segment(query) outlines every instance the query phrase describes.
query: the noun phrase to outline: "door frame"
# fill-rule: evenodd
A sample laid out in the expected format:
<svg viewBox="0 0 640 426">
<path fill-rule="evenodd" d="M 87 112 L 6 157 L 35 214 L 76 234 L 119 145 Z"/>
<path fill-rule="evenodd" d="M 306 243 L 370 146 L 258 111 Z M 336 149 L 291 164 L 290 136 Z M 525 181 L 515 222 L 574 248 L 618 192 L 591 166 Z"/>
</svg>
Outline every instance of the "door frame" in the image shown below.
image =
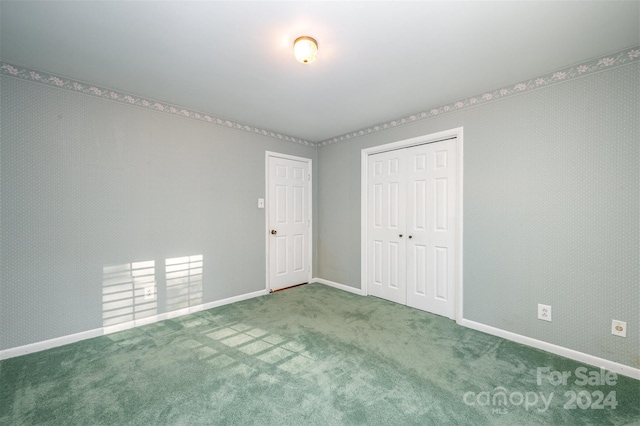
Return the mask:
<svg viewBox="0 0 640 426">
<path fill-rule="evenodd" d="M 454 294 L 454 313 L 452 318 L 459 323 L 463 318 L 463 127 L 459 127 L 448 130 L 367 148 L 361 150 L 361 291 L 362 295 L 368 295 L 367 275 L 368 271 L 367 241 L 368 233 L 367 213 L 368 203 L 368 157 L 372 154 L 419 145 L 436 142 L 454 137 L 456 138 L 457 152 L 457 182 L 455 194 L 456 200 L 456 215 L 457 219 L 455 229 L 456 236 L 455 241 L 456 245 L 455 264 L 452 290 Z"/>
<path fill-rule="evenodd" d="M 271 289 L 270 274 L 270 241 L 269 237 L 270 233 L 270 220 L 269 213 L 270 209 L 269 188 L 269 159 L 273 157 L 303 162 L 307 164 L 308 168 L 309 178 L 307 183 L 308 199 L 309 234 L 307 251 L 308 253 L 308 275 L 307 273 L 308 282 L 311 282 L 312 277 L 313 241 L 313 228 L 312 201 L 313 197 L 312 190 L 313 187 L 312 182 L 313 177 L 312 164 L 312 159 L 269 151 L 265 151 L 265 204 L 264 208 L 265 212 L 265 251 L 266 273 L 265 288 L 268 293 Z"/>
</svg>

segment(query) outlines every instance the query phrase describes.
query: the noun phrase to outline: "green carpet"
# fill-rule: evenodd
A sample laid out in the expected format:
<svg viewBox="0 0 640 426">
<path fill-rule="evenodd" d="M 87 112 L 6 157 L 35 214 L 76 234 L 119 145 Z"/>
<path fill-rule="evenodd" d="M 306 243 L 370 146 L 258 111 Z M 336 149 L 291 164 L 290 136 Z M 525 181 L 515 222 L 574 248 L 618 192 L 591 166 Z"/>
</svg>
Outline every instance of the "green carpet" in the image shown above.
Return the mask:
<svg viewBox="0 0 640 426">
<path fill-rule="evenodd" d="M 313 284 L 53 349 L 0 362 L 0 425 L 50 424 L 55 425 L 201 425 L 463 425 L 640 424 L 640 382 L 623 376 L 609 377 L 610 383 L 600 383 L 599 369 L 456 325 L 453 321 L 376 298 L 358 296 L 318 284 Z M 571 373 L 565 384 L 559 382 L 564 371 Z M 585 375 L 592 383 L 581 384 Z"/>
</svg>

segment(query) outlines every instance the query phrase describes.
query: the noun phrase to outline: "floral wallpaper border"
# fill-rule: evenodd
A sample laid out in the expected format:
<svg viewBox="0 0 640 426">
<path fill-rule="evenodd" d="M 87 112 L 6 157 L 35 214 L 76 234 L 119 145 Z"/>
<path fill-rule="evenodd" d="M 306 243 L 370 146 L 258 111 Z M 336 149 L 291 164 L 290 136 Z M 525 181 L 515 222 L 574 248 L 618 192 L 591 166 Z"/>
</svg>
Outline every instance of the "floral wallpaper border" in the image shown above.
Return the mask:
<svg viewBox="0 0 640 426">
<path fill-rule="evenodd" d="M 284 134 L 260 128 L 239 122 L 192 110 L 165 102 L 147 99 L 119 91 L 77 81 L 56 75 L 0 61 L 0 75 L 3 75 L 56 87 L 67 90 L 143 108 L 210 123 L 225 127 L 248 132 L 309 146 L 316 146 L 314 142 L 305 140 Z"/>
<path fill-rule="evenodd" d="M 56 75 L 0 61 L 0 74 L 24 80 L 30 81 L 109 100 L 210 123 L 225 127 L 257 134 L 308 146 L 324 146 L 411 123 L 417 121 L 527 92 L 533 90 L 564 82 L 608 69 L 640 61 L 640 45 L 594 59 L 541 76 L 480 94 L 407 116 L 318 142 L 313 142 L 208 114 L 190 110 L 173 104 L 138 97 L 134 95 L 73 80 Z"/>
<path fill-rule="evenodd" d="M 407 116 L 318 142 L 316 146 L 324 146 L 352 139 L 369 134 L 411 123 L 420 120 L 432 117 L 516 95 L 529 91 L 567 81 L 605 70 L 640 61 L 640 45 L 602 57 L 583 62 L 579 64 L 549 73 L 545 75 L 477 95 Z"/>
</svg>

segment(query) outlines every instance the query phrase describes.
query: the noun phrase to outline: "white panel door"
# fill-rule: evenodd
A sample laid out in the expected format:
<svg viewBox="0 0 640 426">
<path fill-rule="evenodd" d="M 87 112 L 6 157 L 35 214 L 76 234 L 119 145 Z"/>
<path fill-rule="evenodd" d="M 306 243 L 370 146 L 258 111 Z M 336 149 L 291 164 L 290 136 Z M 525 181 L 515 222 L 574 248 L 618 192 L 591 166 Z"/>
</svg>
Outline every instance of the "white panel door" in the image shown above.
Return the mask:
<svg viewBox="0 0 640 426">
<path fill-rule="evenodd" d="M 455 259 L 456 163 L 455 140 L 447 140 L 406 149 L 408 155 L 407 184 L 407 305 L 450 318 L 454 318 L 455 308 L 454 293 Z"/>
<path fill-rule="evenodd" d="M 406 304 L 406 246 L 404 242 L 406 191 L 405 177 L 403 173 L 405 160 L 404 151 L 399 150 L 369 156 L 368 173 L 368 221 L 369 225 L 368 238 L 368 290 L 369 294 L 399 303 Z"/>
<path fill-rule="evenodd" d="M 272 291 L 308 282 L 310 274 L 309 254 L 310 222 L 310 184 L 309 163 L 280 157 L 268 156 L 269 186 L 268 190 L 269 242 L 269 287 Z"/>
<path fill-rule="evenodd" d="M 456 175 L 456 139 L 452 139 L 368 155 L 367 197 L 367 288 L 369 294 L 450 318 L 454 318 L 455 310 L 454 288 L 455 266 Z"/>
</svg>

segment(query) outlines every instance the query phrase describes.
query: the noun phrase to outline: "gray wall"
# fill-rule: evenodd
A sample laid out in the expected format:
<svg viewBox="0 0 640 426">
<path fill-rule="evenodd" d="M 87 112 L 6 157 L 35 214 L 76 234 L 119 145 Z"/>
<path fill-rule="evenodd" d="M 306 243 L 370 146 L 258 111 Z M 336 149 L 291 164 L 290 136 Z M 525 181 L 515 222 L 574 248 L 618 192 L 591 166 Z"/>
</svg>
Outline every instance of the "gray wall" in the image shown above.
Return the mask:
<svg viewBox="0 0 640 426">
<path fill-rule="evenodd" d="M 313 148 L 1 76 L 0 205 L 0 350 L 102 327 L 104 266 L 154 260 L 159 288 L 157 314 L 167 311 L 163 292 L 164 259 L 192 255 L 204 256 L 202 304 L 265 288 L 264 211 L 256 208 L 257 197 L 264 197 L 264 155 L 265 149 L 314 159 L 314 276 L 359 288 L 360 284 L 360 149 L 462 126 L 464 130 L 464 318 L 639 368 L 639 207 L 640 75 L 637 63 L 328 146 Z M 553 305 L 553 323 L 535 320 L 537 302 Z M 627 339 L 610 335 L 611 318 L 627 321 L 629 327 Z"/>
<path fill-rule="evenodd" d="M 257 199 L 265 196 L 265 150 L 311 158 L 317 171 L 316 148 L 301 145 L 126 105 L 3 76 L 1 82 L 0 211 L 1 217 L 0 259 L 0 350 L 102 327 L 103 266 L 154 260 L 158 290 L 157 314 L 167 311 L 164 275 L 164 259 L 202 254 L 204 262 L 202 303 L 265 289 L 265 210 L 257 209 Z"/>
<path fill-rule="evenodd" d="M 319 148 L 318 235 L 318 277 L 360 288 L 360 150 L 365 148 L 458 127 L 464 127 L 464 240 L 463 244 L 464 318 L 638 368 L 640 351 L 639 224 L 640 68 L 634 64 L 441 116 Z M 629 336 L 625 339 L 610 334 L 612 319 L 627 321 Z M 552 305 L 553 323 L 536 320 L 538 302 Z"/>
</svg>

